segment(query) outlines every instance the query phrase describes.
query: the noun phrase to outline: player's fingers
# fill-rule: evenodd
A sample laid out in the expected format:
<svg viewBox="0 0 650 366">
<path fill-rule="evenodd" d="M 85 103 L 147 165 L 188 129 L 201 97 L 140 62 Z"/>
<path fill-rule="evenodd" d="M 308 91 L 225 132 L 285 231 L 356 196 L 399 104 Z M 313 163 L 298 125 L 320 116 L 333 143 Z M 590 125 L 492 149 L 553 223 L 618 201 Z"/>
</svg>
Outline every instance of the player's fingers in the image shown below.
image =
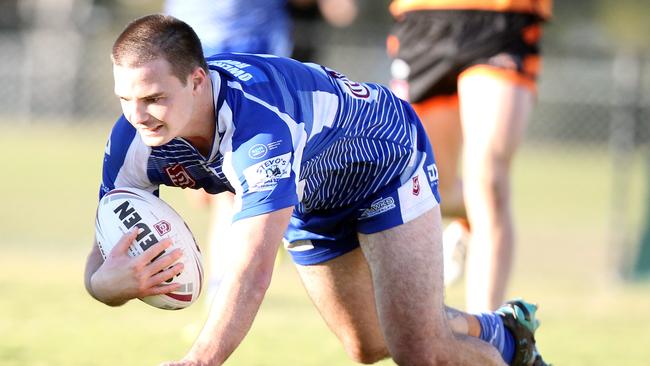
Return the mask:
<svg viewBox="0 0 650 366">
<path fill-rule="evenodd" d="M 155 286 L 154 286 L 144 291 L 141 297 L 145 297 L 150 296 L 164 294 L 172 292 L 177 290 L 180 288 L 181 284 L 177 283 L 172 284 Z"/>
<path fill-rule="evenodd" d="M 184 263 L 177 263 L 170 267 L 160 271 L 154 275 L 150 277 L 147 281 L 147 287 L 152 287 L 163 283 L 173 278 L 182 272 L 184 268 Z"/>
<path fill-rule="evenodd" d="M 175 249 L 170 253 L 163 255 L 146 265 L 146 271 L 149 276 L 153 275 L 171 266 L 175 262 L 182 257 L 183 253 L 182 249 Z"/>
<path fill-rule="evenodd" d="M 170 238 L 166 238 L 146 249 L 140 257 L 139 255 L 141 261 L 145 263 L 149 263 L 160 255 L 168 248 L 172 245 L 172 241 Z"/>
<path fill-rule="evenodd" d="M 125 233 L 111 251 L 111 254 L 126 254 L 128 251 L 128 249 L 136 238 L 139 230 L 139 228 L 135 227 Z"/>
</svg>

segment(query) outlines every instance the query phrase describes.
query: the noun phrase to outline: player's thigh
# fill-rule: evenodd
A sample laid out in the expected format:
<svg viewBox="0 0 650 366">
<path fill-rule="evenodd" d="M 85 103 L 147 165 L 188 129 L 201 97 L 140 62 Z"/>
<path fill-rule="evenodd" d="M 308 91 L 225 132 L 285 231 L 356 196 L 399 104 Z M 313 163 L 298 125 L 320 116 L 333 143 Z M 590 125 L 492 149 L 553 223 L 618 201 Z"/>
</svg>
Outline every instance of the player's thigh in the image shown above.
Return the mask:
<svg viewBox="0 0 650 366">
<path fill-rule="evenodd" d="M 387 353 L 376 312 L 373 287 L 368 265 L 360 249 L 357 248 L 341 256 L 320 264 L 304 266 L 296 265 L 299 274 L 304 286 L 312 300 L 329 327 L 342 342 L 347 352 L 355 359 L 361 361 L 374 361 L 386 357 Z"/>
<path fill-rule="evenodd" d="M 514 77 L 509 77 L 506 71 L 482 65 L 478 65 L 469 69 L 460 76 L 459 83 L 459 94 L 463 133 L 465 144 L 465 162 L 484 164 L 492 160 L 511 159 L 524 134 L 528 119 L 534 103 L 534 92 L 531 86 L 518 82 Z"/>
<path fill-rule="evenodd" d="M 539 27 L 538 21 L 533 17 L 521 14 L 497 13 L 481 13 L 486 22 L 484 30 L 489 36 L 485 41 L 491 52 L 486 52 L 479 56 L 459 74 L 457 82 L 463 131 L 465 142 L 463 163 L 477 164 L 492 171 L 500 166 L 493 167 L 489 164 L 507 164 L 514 153 L 523 135 L 534 101 L 539 58 L 538 42 L 539 32 L 536 37 L 530 37 L 530 31 Z M 465 167 L 465 171 L 471 171 L 472 167 Z M 502 24 L 508 25 L 505 29 Z"/>
<path fill-rule="evenodd" d="M 434 151 L 439 177 L 439 189 L 444 198 L 452 194 L 458 180 L 458 164 L 463 140 L 460 119 L 458 100 L 456 96 L 437 96 L 420 103 L 414 104 L 414 108 L 424 126 Z"/>
<path fill-rule="evenodd" d="M 376 233 L 367 235 L 360 235 L 361 248 L 369 264 L 375 290 L 378 313 L 388 348 L 395 359 L 415 357 L 420 360 L 431 360 L 436 358 L 436 347 L 446 343 L 442 340 L 453 337 L 444 319 L 443 267 L 441 237 L 441 220 L 439 208 L 435 207 L 424 214 L 402 225 Z"/>
</svg>

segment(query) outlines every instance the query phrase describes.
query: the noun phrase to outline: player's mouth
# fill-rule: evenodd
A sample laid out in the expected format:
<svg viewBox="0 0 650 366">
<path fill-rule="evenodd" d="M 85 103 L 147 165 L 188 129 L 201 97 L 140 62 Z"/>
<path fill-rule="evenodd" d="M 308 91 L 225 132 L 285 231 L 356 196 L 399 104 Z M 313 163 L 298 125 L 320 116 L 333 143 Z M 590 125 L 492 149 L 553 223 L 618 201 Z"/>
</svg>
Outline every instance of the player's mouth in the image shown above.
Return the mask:
<svg viewBox="0 0 650 366">
<path fill-rule="evenodd" d="M 150 135 L 155 135 L 159 133 L 163 126 L 162 124 L 152 127 L 149 127 L 143 126 L 140 128 L 140 132 L 145 135 L 152 136 Z"/>
</svg>

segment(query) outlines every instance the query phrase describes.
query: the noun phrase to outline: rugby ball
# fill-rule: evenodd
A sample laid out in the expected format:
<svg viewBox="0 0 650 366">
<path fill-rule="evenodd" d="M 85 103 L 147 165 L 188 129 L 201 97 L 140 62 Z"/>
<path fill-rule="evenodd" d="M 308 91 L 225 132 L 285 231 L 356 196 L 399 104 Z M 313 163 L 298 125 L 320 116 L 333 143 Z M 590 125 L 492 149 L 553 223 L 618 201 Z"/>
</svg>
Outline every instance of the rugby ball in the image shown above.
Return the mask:
<svg viewBox="0 0 650 366">
<path fill-rule="evenodd" d="M 121 187 L 110 191 L 102 197 L 97 208 L 96 221 L 96 240 L 104 260 L 125 233 L 135 227 L 143 229 L 129 248 L 129 255 L 138 256 L 153 245 L 165 238 L 172 238 L 173 244 L 165 252 L 179 248 L 183 249 L 183 255 L 176 263 L 180 262 L 184 263 L 184 269 L 179 275 L 167 281 L 168 284 L 177 283 L 181 285 L 178 289 L 170 293 L 146 297 L 139 299 L 156 308 L 173 310 L 185 308 L 193 303 L 200 295 L 203 279 L 203 270 L 201 253 L 191 231 L 182 218 L 175 210 L 161 199 L 148 191 L 132 188 Z"/>
</svg>

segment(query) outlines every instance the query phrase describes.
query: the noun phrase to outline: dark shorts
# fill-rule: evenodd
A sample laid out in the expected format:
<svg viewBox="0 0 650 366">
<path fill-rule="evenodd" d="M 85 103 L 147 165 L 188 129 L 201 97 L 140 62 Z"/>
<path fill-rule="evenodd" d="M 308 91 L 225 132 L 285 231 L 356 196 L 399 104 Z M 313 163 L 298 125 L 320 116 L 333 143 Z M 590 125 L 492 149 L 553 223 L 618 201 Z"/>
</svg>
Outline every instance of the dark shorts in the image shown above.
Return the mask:
<svg viewBox="0 0 650 366">
<path fill-rule="evenodd" d="M 516 72 L 535 83 L 539 61 L 540 19 L 533 15 L 484 11 L 424 10 L 406 13 L 394 26 L 388 40 L 388 52 L 394 62 L 391 66 L 392 86 L 397 94 L 413 103 L 418 103 L 432 97 L 453 95 L 457 93 L 457 84 L 460 74 L 472 66 L 485 65 Z"/>
</svg>

